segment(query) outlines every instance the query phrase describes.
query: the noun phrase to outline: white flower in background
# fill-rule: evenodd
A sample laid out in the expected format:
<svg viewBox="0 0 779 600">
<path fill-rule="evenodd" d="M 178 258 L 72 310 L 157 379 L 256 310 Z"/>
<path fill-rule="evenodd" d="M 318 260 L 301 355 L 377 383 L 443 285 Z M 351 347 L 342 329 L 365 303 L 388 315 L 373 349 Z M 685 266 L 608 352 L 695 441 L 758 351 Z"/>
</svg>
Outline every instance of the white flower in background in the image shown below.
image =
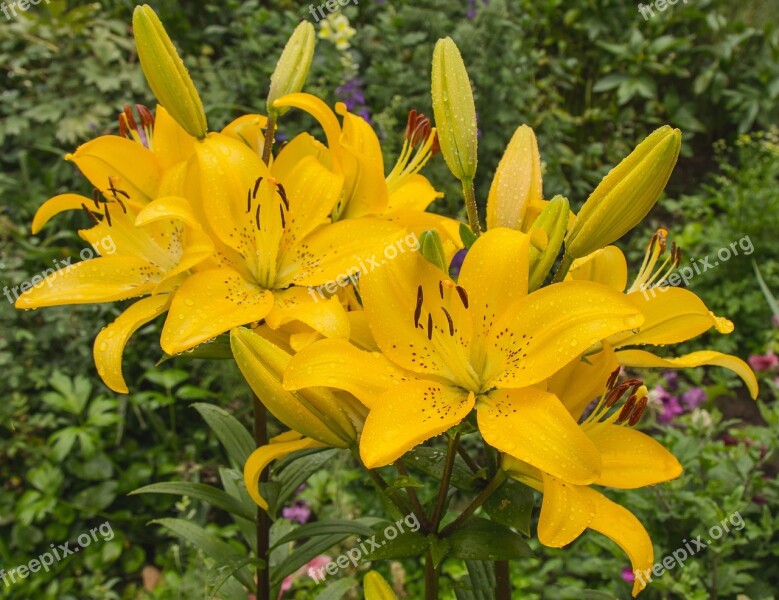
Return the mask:
<svg viewBox="0 0 779 600">
<path fill-rule="evenodd" d="M 329 40 L 335 45 L 338 50 L 344 51 L 349 49 L 350 45 L 349 41 L 357 31 L 350 26 L 349 18 L 341 13 L 331 13 L 320 25 L 319 38 Z"/>
<path fill-rule="evenodd" d="M 711 427 L 713 422 L 711 414 L 707 410 L 699 408 L 696 408 L 691 415 L 692 424 L 696 427 L 704 429 Z"/>
</svg>

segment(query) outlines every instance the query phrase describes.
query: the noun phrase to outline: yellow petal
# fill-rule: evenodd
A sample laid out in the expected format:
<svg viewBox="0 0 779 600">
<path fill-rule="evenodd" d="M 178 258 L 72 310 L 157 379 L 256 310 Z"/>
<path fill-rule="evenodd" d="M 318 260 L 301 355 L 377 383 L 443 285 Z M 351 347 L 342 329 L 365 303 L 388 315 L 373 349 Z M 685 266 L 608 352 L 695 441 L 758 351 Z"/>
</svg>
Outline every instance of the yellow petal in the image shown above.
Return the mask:
<svg viewBox="0 0 779 600">
<path fill-rule="evenodd" d="M 292 356 L 268 340 L 246 328 L 236 328 L 230 333 L 231 346 L 236 363 L 247 382 L 260 400 L 277 419 L 294 430 L 330 446 L 347 447 L 357 436 L 352 424 L 338 401 L 328 389 L 311 389 L 293 392 L 283 389 L 282 376 Z"/>
<path fill-rule="evenodd" d="M 60 270 L 47 269 L 48 274 L 44 280 L 35 282 L 36 276 L 30 281 L 35 285 L 21 294 L 15 304 L 16 308 L 24 309 L 71 304 L 85 304 L 117 301 L 144 295 L 150 292 L 162 274 L 144 259 L 130 256 L 107 256 L 84 261 L 66 267 Z"/>
<path fill-rule="evenodd" d="M 529 250 L 530 236 L 511 229 L 502 227 L 489 230 L 477 239 L 465 257 L 458 281 L 468 294 L 468 311 L 474 324 L 473 341 L 471 347 L 471 362 L 480 373 L 484 368 L 486 357 L 486 345 L 493 327 L 511 306 L 527 294 L 529 271 Z"/>
<path fill-rule="evenodd" d="M 601 396 L 605 389 L 607 380 L 612 372 L 620 366 L 613 351 L 610 347 L 606 347 L 601 352 L 589 356 L 584 360 L 576 358 L 550 378 L 548 385 L 548 391 L 555 394 L 571 414 L 574 419 L 578 422 L 584 411 L 591 402 Z"/>
<path fill-rule="evenodd" d="M 262 154 L 264 147 L 264 135 L 263 131 L 267 123 L 267 118 L 259 114 L 248 114 L 237 118 L 222 129 L 222 134 L 233 138 L 245 144 L 255 152 L 258 156 Z"/>
<path fill-rule="evenodd" d="M 285 290 L 274 292 L 274 307 L 266 317 L 266 322 L 270 328 L 276 329 L 290 322 L 299 321 L 309 326 L 326 337 L 349 338 L 349 323 L 346 312 L 338 299 L 334 297 L 329 299 L 320 298 L 312 289 L 293 287 Z"/>
<path fill-rule="evenodd" d="M 675 358 L 662 358 L 644 350 L 623 350 L 616 353 L 618 361 L 624 366 L 631 367 L 692 368 L 702 366 L 718 366 L 726 368 L 736 373 L 745 382 L 753 399 L 757 399 L 758 391 L 758 383 L 752 370 L 747 363 L 737 357 L 714 351 L 705 350 L 695 352 Z"/>
<path fill-rule="evenodd" d="M 452 245 L 459 249 L 462 245 L 459 234 L 460 222 L 444 216 L 428 212 L 423 212 L 412 209 L 400 209 L 390 212 L 386 212 L 381 217 L 412 233 L 418 240 L 425 230 L 434 230 L 438 232 L 445 244 Z"/>
<path fill-rule="evenodd" d="M 544 545 L 549 547 L 560 548 L 570 543 L 582 534 L 595 517 L 596 511 L 587 492 L 588 488 L 560 481 L 543 473 L 543 495 L 542 506 L 538 526 L 538 540 Z"/>
<path fill-rule="evenodd" d="M 162 169 L 166 170 L 178 163 L 185 161 L 193 154 L 196 140 L 185 131 L 170 115 L 161 105 L 157 105 L 153 133 L 153 149 L 159 160 Z"/>
<path fill-rule="evenodd" d="M 301 350 L 293 357 L 284 373 L 284 387 L 291 390 L 317 386 L 333 387 L 350 392 L 369 408 L 374 407 L 379 397 L 390 388 L 410 378 L 409 374 L 396 366 L 380 353 L 362 351 L 345 340 L 332 339 L 319 341 Z"/>
<path fill-rule="evenodd" d="M 520 387 L 534 384 L 548 377 L 596 343 L 615 333 L 637 327 L 643 322 L 643 316 L 625 296 L 599 284 L 582 281 L 569 281 L 545 287 L 519 300 L 493 327 L 488 342 L 488 359 L 484 377 L 499 387 Z"/>
<path fill-rule="evenodd" d="M 630 344 L 647 344 L 658 345 L 673 344 L 689 340 L 715 327 L 721 333 L 730 333 L 733 329 L 733 324 L 728 320 L 714 315 L 705 305 L 697 295 L 688 290 L 675 287 L 663 287 L 658 289 L 645 290 L 629 294 L 628 297 L 644 315 L 645 320 L 638 333 L 625 332 L 611 337 L 608 341 L 615 347 Z"/>
<path fill-rule="evenodd" d="M 389 213 L 404 209 L 408 209 L 416 211 L 425 211 L 432 202 L 437 199 L 443 197 L 443 193 L 436 190 L 428 180 L 427 178 L 419 174 L 414 174 L 406 178 L 402 184 L 390 194 L 386 212 Z"/>
<path fill-rule="evenodd" d="M 363 582 L 365 600 L 397 600 L 397 597 L 390 586 L 378 572 L 371 570 L 365 576 Z"/>
<path fill-rule="evenodd" d="M 432 381 L 419 380 L 406 382 L 394 387 L 377 399 L 366 420 L 360 441 L 360 451 L 363 462 L 371 469 L 388 465 L 419 444 L 446 431 L 466 417 L 474 405 L 474 395 L 457 388 L 442 385 Z"/>
<path fill-rule="evenodd" d="M 273 161 L 272 170 L 272 174 L 278 179 L 282 181 L 289 181 L 289 175 L 297 166 L 300 161 L 307 157 L 311 156 L 315 158 L 326 167 L 330 168 L 330 154 L 327 147 L 307 132 L 303 132 L 294 137 L 290 142 L 283 147 Z"/>
<path fill-rule="evenodd" d="M 567 482 L 578 484 L 588 484 L 594 482 L 601 473 L 601 460 L 595 445 L 582 431 L 559 400 L 554 395 L 535 388 L 525 388 L 513 390 L 495 390 L 486 395 L 479 396 L 477 407 L 479 429 L 487 442 L 499 450 Z"/>
<path fill-rule="evenodd" d="M 568 274 L 569 279 L 590 281 L 600 283 L 620 292 L 626 290 L 628 273 L 626 259 L 621 250 L 615 246 L 607 246 L 573 262 Z"/>
<path fill-rule="evenodd" d="M 313 233 L 300 243 L 293 246 L 281 257 L 277 286 L 282 288 L 291 284 L 324 288 L 327 284 L 346 280 L 349 276 L 359 272 L 364 272 L 373 266 L 372 259 L 380 265 L 382 261 L 389 262 L 388 251 L 394 256 L 402 254 L 396 243 L 403 232 L 396 226 L 380 219 L 364 218 L 343 221 L 321 228 Z M 403 252 L 409 252 L 403 245 Z"/>
<path fill-rule="evenodd" d="M 632 593 L 634 598 L 645 586 L 650 574 L 649 570 L 653 567 L 654 555 L 652 543 L 644 527 L 632 513 L 620 505 L 613 502 L 594 490 L 587 488 L 583 491 L 595 507 L 595 516 L 588 527 L 599 532 L 614 541 L 629 557 L 635 577 Z"/>
<path fill-rule="evenodd" d="M 299 440 L 271 443 L 255 450 L 248 459 L 244 467 L 244 481 L 248 492 L 254 502 L 266 511 L 269 507 L 267 501 L 259 494 L 259 483 L 262 472 L 271 462 L 285 457 L 290 453 L 306 449 L 325 447 L 325 445 L 308 438 L 303 438 Z"/>
<path fill-rule="evenodd" d="M 75 153 L 66 155 L 65 159 L 73 161 L 92 184 L 101 191 L 108 190 L 112 180 L 114 187 L 130 195 L 123 201 L 136 210 L 155 197 L 162 175 L 159 161 L 153 152 L 137 142 L 119 136 L 109 135 L 99 137 L 80 146 Z"/>
<path fill-rule="evenodd" d="M 55 196 L 49 199 L 40 206 L 36 212 L 32 222 L 31 230 L 34 235 L 38 233 L 46 224 L 50 219 L 64 211 L 75 210 L 83 210 L 81 205 L 85 205 L 91 210 L 95 208 L 92 199 L 78 194 L 67 193 Z M 102 214 L 102 210 L 92 210 L 98 214 Z"/>
<path fill-rule="evenodd" d="M 649 436 L 634 429 L 617 425 L 597 424 L 591 427 L 585 427 L 587 434 L 601 453 L 603 464 L 603 470 L 596 484 L 621 489 L 632 489 L 656 484 L 674 479 L 682 473 L 682 467 L 674 455 Z"/>
<path fill-rule="evenodd" d="M 525 214 L 528 207 L 542 200 L 542 176 L 540 156 L 536 137 L 532 129 L 526 125 L 522 125 L 514 133 L 500 161 L 491 185 L 487 202 L 487 228 L 505 227 L 520 230 L 524 222 Z"/>
<path fill-rule="evenodd" d="M 128 393 L 128 389 L 122 374 L 122 357 L 124 349 L 129 339 L 137 329 L 155 318 L 167 310 L 170 304 L 171 294 L 163 294 L 142 299 L 134 303 L 123 312 L 110 324 L 101 330 L 94 341 L 94 359 L 98 373 L 105 384 L 114 391 L 120 393 Z"/>
<path fill-rule="evenodd" d="M 237 326 L 262 320 L 273 307 L 273 297 L 272 293 L 246 281 L 234 269 L 222 268 L 198 272 L 188 278 L 177 290 L 162 332 L 161 344 L 166 353 L 173 355 L 189 349 Z"/>
</svg>

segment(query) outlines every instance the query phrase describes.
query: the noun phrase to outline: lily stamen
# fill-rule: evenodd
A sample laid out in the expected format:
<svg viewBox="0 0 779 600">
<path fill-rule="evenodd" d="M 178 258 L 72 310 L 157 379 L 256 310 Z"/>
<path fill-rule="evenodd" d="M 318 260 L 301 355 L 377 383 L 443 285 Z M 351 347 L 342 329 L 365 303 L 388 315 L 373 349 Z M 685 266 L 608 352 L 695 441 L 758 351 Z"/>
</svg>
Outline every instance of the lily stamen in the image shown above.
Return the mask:
<svg viewBox="0 0 779 600">
<path fill-rule="evenodd" d="M 396 164 L 386 178 L 389 194 L 397 189 L 411 176 L 419 172 L 431 157 L 439 151 L 436 129 L 430 126 L 430 120 L 422 114 L 412 109 L 409 114 L 405 131 L 405 140 Z"/>
<path fill-rule="evenodd" d="M 636 278 L 626 293 L 631 293 L 644 290 L 662 285 L 679 265 L 682 257 L 681 249 L 672 242 L 670 254 L 658 267 L 657 263 L 664 254 L 667 246 L 667 230 L 660 228 L 651 238 L 641 267 Z"/>
<path fill-rule="evenodd" d="M 131 105 L 125 105 L 123 112 L 119 114 L 118 119 L 120 136 L 132 139 L 149 149 L 153 149 L 153 139 L 154 117 L 151 111 L 145 106 L 137 103 L 135 106 L 140 122 L 140 126 L 134 117 Z"/>
</svg>

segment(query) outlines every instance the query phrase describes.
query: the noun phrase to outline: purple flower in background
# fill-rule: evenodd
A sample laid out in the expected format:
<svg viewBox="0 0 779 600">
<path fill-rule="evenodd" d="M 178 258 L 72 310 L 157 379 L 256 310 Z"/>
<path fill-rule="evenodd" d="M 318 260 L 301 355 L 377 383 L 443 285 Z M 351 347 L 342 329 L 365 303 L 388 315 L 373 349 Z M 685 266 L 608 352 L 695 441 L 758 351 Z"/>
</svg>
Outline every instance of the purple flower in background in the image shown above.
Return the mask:
<svg viewBox="0 0 779 600">
<path fill-rule="evenodd" d="M 708 399 L 706 393 L 702 388 L 694 387 L 683 393 L 681 400 L 684 407 L 688 412 L 693 410 L 702 404 Z"/>
<path fill-rule="evenodd" d="M 621 576 L 623 580 L 630 584 L 634 584 L 635 577 L 633 572 L 630 567 L 626 567 L 621 571 Z"/>
<path fill-rule="evenodd" d="M 454 278 L 458 277 L 464 261 L 466 255 L 468 251 L 464 248 L 457 251 L 453 257 L 449 266 L 449 271 L 450 277 Z"/>
<path fill-rule="evenodd" d="M 682 414 L 684 411 L 677 397 L 669 394 L 662 386 L 658 385 L 652 390 L 656 399 L 660 404 L 661 410 L 658 416 L 658 422 L 662 424 L 668 424 L 672 422 L 674 418 Z"/>
<path fill-rule="evenodd" d="M 300 500 L 296 500 L 291 506 L 283 508 L 282 514 L 283 518 L 293 522 L 297 521 L 300 524 L 305 524 L 309 519 L 311 515 L 311 510 L 305 501 Z"/>
<path fill-rule="evenodd" d="M 477 11 L 477 0 L 468 0 L 468 9 L 466 14 L 467 18 L 471 20 L 475 18 Z M 486 7 L 489 3 L 489 0 L 482 0 L 482 4 Z"/>
<path fill-rule="evenodd" d="M 348 110 L 360 116 L 370 124 L 373 124 L 367 107 L 365 104 L 365 98 L 361 80 L 356 77 L 348 79 L 343 85 L 336 87 L 336 95 L 346 106 Z"/>
<path fill-rule="evenodd" d="M 670 391 L 675 391 L 678 387 L 678 373 L 672 370 L 668 370 L 663 373 L 666 383 L 666 388 Z"/>
</svg>

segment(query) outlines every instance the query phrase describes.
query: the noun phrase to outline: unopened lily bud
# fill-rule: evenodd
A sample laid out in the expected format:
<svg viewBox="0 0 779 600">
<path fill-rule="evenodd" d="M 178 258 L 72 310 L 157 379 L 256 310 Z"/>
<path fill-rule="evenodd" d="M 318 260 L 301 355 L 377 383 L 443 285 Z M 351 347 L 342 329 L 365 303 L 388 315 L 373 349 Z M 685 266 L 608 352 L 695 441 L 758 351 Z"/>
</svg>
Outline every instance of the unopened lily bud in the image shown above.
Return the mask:
<svg viewBox="0 0 779 600">
<path fill-rule="evenodd" d="M 537 231 L 544 231 L 547 237 L 547 244 L 545 249 L 539 250 L 531 246 L 529 258 L 530 268 L 528 291 L 534 291 L 541 286 L 553 265 L 558 254 L 564 238 L 569 218 L 569 204 L 567 199 L 561 196 L 556 196 L 546 206 L 535 221 L 531 230 L 531 235 Z"/>
<path fill-rule="evenodd" d="M 487 228 L 504 227 L 521 230 L 527 210 L 531 205 L 540 203 L 542 199 L 542 178 L 540 154 L 536 137 L 532 129 L 526 125 L 522 125 L 514 133 L 500 161 L 491 185 L 487 202 Z"/>
<path fill-rule="evenodd" d="M 276 107 L 272 104 L 283 96 L 301 91 L 307 77 L 313 57 L 316 39 L 316 33 L 313 25 L 307 21 L 302 21 L 297 27 L 287 42 L 271 77 L 270 89 L 267 101 L 267 113 L 279 116 L 285 113 L 290 107 Z"/>
<path fill-rule="evenodd" d="M 459 51 L 453 40 L 447 37 L 438 41 L 434 49 L 432 65 L 432 104 L 440 149 L 451 172 L 461 181 L 471 181 L 474 177 L 477 165 L 477 125 L 475 108 L 471 86 L 466 69 Z"/>
<path fill-rule="evenodd" d="M 434 230 L 425 230 L 420 237 L 420 252 L 427 260 L 438 267 L 442 270 L 446 271 L 446 255 L 441 238 L 438 232 Z"/>
<path fill-rule="evenodd" d="M 203 139 L 207 132 L 206 116 L 200 97 L 184 65 L 156 13 L 147 4 L 135 8 L 133 15 L 133 31 L 141 66 L 149 86 L 159 102 L 187 133 L 199 139 Z"/>
<path fill-rule="evenodd" d="M 397 600 L 397 597 L 385 579 L 376 571 L 371 570 L 365 576 L 363 582 L 365 600 Z"/>
<path fill-rule="evenodd" d="M 652 133 L 625 159 L 607 174 L 582 207 L 565 241 L 566 255 L 572 258 L 579 258 L 614 242 L 638 224 L 651 210 L 667 183 L 678 158 L 681 146 L 681 131 L 665 125 Z"/>
<path fill-rule="evenodd" d="M 283 373 L 292 358 L 290 354 L 259 334 L 247 328 L 236 328 L 231 331 L 231 346 L 234 358 L 244 377 L 260 400 L 275 417 L 290 428 L 308 437 L 330 446 L 345 448 L 353 444 L 357 437 L 354 425 L 342 407 L 341 402 L 330 390 L 319 388 L 307 388 L 292 392 L 285 390 L 282 383 Z"/>
</svg>

